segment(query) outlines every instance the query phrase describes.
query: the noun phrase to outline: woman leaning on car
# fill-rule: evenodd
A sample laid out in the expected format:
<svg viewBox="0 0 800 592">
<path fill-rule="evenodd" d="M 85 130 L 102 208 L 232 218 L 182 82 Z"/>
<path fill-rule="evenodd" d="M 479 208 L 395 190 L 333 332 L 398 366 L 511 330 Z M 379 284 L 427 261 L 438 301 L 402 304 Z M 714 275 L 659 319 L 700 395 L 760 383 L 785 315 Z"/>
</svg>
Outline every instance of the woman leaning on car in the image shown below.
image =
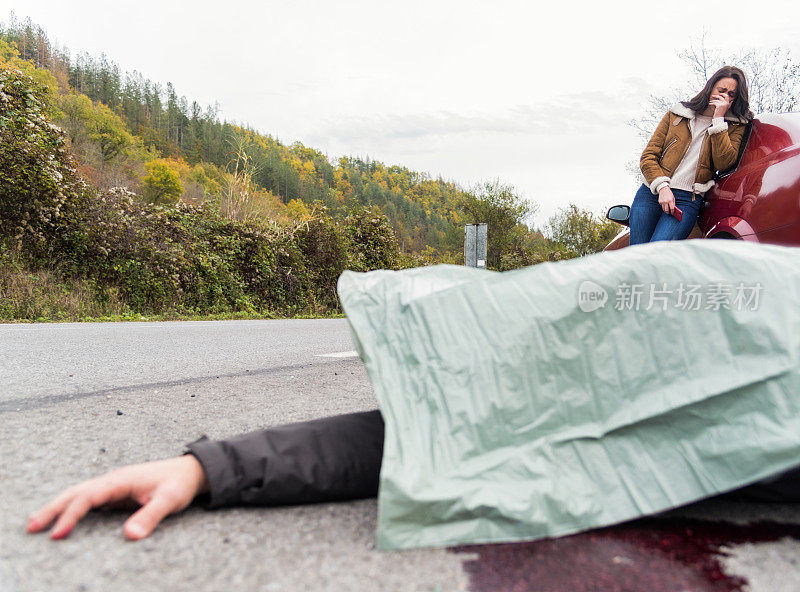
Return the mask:
<svg viewBox="0 0 800 592">
<path fill-rule="evenodd" d="M 671 107 L 663 117 L 641 155 L 640 167 L 645 179 L 635 195 L 630 214 L 630 245 L 661 240 L 685 239 L 695 225 L 703 195 L 714 185 L 714 171 L 724 171 L 735 164 L 746 125 L 754 117 L 749 108 L 749 99 L 746 78 L 742 70 L 732 66 L 723 66 L 710 78 L 703 89 L 689 101 L 680 101 Z"/>
</svg>

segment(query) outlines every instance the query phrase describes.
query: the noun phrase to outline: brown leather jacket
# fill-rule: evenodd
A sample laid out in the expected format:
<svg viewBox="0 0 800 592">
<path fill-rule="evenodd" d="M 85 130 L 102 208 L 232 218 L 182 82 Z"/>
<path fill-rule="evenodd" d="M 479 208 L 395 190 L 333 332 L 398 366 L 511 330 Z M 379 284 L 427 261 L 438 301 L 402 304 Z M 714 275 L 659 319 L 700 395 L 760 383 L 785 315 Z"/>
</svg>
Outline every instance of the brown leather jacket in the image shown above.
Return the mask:
<svg viewBox="0 0 800 592">
<path fill-rule="evenodd" d="M 696 113 L 679 102 L 668 109 L 641 155 L 640 168 L 652 193 L 656 195 L 658 185 L 665 181 L 669 182 L 673 173 L 681 161 L 689 146 L 691 139 L 690 121 Z M 722 121 L 714 119 L 703 140 L 693 185 L 693 200 L 695 193 L 702 194 L 715 184 L 713 178 L 715 170 L 724 171 L 735 164 L 745 127 L 747 121 L 727 112 Z"/>
</svg>

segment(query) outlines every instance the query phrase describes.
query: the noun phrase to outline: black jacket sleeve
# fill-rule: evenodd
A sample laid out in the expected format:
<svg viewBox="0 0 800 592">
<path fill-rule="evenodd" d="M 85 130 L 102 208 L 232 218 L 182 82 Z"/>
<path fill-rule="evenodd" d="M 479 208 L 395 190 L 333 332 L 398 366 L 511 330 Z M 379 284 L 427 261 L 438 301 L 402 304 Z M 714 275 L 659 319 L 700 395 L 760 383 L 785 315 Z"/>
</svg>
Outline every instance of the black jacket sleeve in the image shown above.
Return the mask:
<svg viewBox="0 0 800 592">
<path fill-rule="evenodd" d="M 220 441 L 213 441 L 204 436 L 187 446 L 206 471 L 210 487 L 209 508 L 232 505 L 282 505 L 376 497 L 383 449 L 384 423 L 378 410 L 329 417 L 259 430 Z"/>
<path fill-rule="evenodd" d="M 384 422 L 378 410 L 329 417 L 264 429 L 220 441 L 212 441 L 204 436 L 188 446 L 189 452 L 195 456 L 203 467 L 209 480 L 210 492 L 207 508 L 235 505 L 283 505 L 365 498 L 377 496 L 383 448 Z M 721 497 L 766 502 L 800 502 L 800 466 L 778 476 L 726 494 Z"/>
</svg>

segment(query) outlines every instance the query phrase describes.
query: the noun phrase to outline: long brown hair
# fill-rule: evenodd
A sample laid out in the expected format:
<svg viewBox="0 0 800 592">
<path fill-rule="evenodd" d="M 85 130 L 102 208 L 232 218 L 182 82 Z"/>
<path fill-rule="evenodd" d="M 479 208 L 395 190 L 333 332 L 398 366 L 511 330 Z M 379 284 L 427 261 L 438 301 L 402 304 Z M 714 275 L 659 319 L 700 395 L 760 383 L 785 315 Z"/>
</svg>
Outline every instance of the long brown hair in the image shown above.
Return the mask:
<svg viewBox="0 0 800 592">
<path fill-rule="evenodd" d="M 748 122 L 752 120 L 754 116 L 749 107 L 749 93 L 745 74 L 740 68 L 733 66 L 723 66 L 713 74 L 707 82 L 704 88 L 694 97 L 688 101 L 679 101 L 686 107 L 691 109 L 697 113 L 701 113 L 710 105 L 710 98 L 714 87 L 720 79 L 728 77 L 735 79 L 737 83 L 736 95 L 726 114 L 730 113 Z"/>
</svg>

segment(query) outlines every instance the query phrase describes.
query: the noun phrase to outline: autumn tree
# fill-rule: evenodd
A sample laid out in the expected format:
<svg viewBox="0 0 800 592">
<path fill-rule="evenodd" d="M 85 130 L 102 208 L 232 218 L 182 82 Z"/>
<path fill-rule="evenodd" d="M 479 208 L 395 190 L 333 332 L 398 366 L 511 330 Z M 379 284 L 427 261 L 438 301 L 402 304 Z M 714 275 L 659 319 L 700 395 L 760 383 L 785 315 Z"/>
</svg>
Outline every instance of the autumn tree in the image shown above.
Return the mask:
<svg viewBox="0 0 800 592">
<path fill-rule="evenodd" d="M 89 114 L 89 119 L 87 124 L 88 137 L 97 143 L 104 164 L 108 163 L 115 158 L 119 156 L 128 148 L 134 144 L 133 136 L 127 130 L 123 121 L 108 107 L 101 103 L 97 103 Z"/>
<path fill-rule="evenodd" d="M 547 230 L 552 240 L 572 250 L 580 256 L 601 251 L 619 231 L 619 226 L 615 223 L 580 207 L 576 203 L 571 203 L 565 208 L 560 208 L 555 215 L 551 216 L 547 225 Z"/>
<path fill-rule="evenodd" d="M 488 224 L 487 267 L 494 269 L 499 267 L 502 255 L 513 249 L 518 240 L 517 233 L 527 231 L 526 223 L 538 209 L 537 205 L 519 196 L 513 186 L 503 183 L 497 179 L 482 182 L 472 187 L 470 191 L 463 193 L 458 201 L 458 206 L 463 213 L 465 223 L 484 223 Z"/>
<path fill-rule="evenodd" d="M 60 106 L 63 116 L 60 122 L 70 141 L 73 145 L 86 138 L 86 123 L 89 119 L 93 106 L 91 101 L 86 95 L 74 93 L 71 93 L 60 97 Z"/>
<path fill-rule="evenodd" d="M 168 205 L 173 204 L 178 200 L 183 192 L 183 186 L 178 172 L 174 170 L 166 160 L 162 159 L 157 159 L 146 164 L 145 165 L 146 174 L 142 182 L 142 191 L 146 199 L 151 203 Z"/>
</svg>

